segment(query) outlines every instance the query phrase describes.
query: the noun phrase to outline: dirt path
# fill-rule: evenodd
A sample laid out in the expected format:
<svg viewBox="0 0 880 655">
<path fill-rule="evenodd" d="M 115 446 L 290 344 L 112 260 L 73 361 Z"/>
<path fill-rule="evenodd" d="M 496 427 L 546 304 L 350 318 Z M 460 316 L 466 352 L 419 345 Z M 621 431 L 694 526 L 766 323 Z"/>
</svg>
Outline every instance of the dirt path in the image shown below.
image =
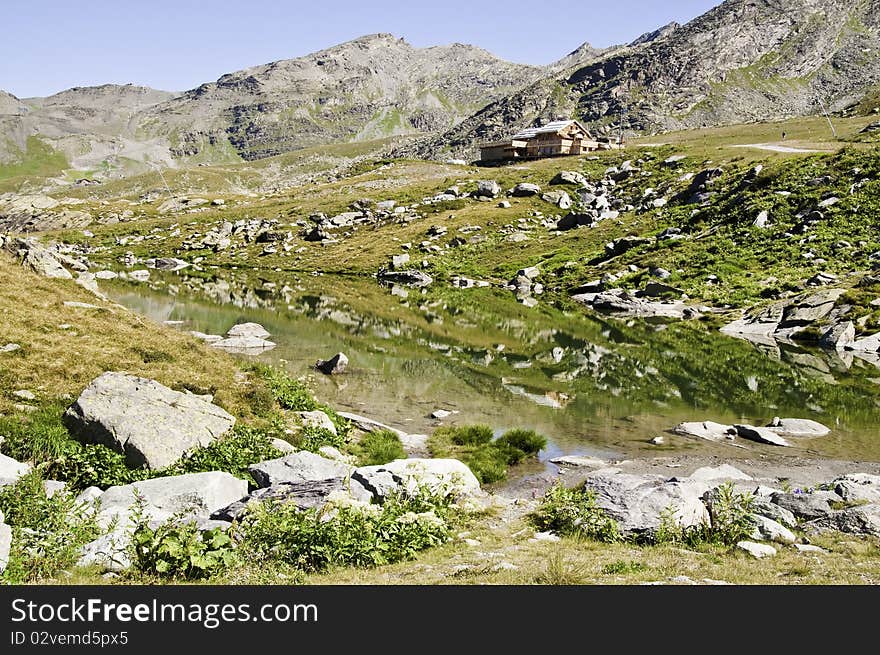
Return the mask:
<svg viewBox="0 0 880 655">
<path fill-rule="evenodd" d="M 761 150 L 780 153 L 823 153 L 834 152 L 831 150 L 809 149 L 805 148 L 798 148 L 771 143 L 765 143 L 761 144 L 741 144 L 730 146 L 737 148 L 748 148 Z"/>
</svg>

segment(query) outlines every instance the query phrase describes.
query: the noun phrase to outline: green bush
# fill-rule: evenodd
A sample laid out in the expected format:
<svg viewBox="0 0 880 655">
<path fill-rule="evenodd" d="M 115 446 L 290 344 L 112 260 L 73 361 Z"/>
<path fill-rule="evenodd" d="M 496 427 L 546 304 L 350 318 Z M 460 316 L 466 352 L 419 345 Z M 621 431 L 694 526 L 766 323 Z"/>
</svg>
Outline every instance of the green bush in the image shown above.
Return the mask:
<svg viewBox="0 0 880 655">
<path fill-rule="evenodd" d="M 343 418 L 333 409 L 316 401 L 307 385 L 302 381 L 291 378 L 284 370 L 266 365 L 257 365 L 255 369 L 267 386 L 273 398 L 281 409 L 292 411 L 309 411 L 320 410 L 326 413 L 333 423 L 339 436 L 344 440 L 352 429 L 351 422 Z M 260 397 L 261 406 L 265 401 Z"/>
<path fill-rule="evenodd" d="M 282 409 L 294 411 L 312 411 L 318 409 L 318 403 L 313 397 L 308 387 L 302 381 L 291 378 L 284 370 L 265 365 L 257 365 L 256 370 L 265 381 L 275 400 Z"/>
<path fill-rule="evenodd" d="M 754 495 L 747 493 L 738 493 L 732 483 L 728 482 L 716 488 L 711 495 L 708 507 L 710 518 L 708 522 L 693 526 L 683 526 L 677 521 L 674 507 L 668 507 L 662 511 L 660 525 L 653 536 L 653 543 L 681 543 L 693 546 L 704 544 L 731 546 L 750 536 L 754 528 L 754 523 L 751 518 Z"/>
<path fill-rule="evenodd" d="M 345 445 L 345 439 L 334 433 L 328 429 L 315 426 L 305 426 L 293 440 L 294 445 L 301 449 L 313 452 L 317 452 L 322 446 L 330 446 L 338 449 Z"/>
<path fill-rule="evenodd" d="M 558 484 L 547 491 L 540 506 L 531 516 L 531 520 L 537 528 L 543 531 L 551 531 L 561 535 L 583 537 L 597 541 L 609 543 L 617 542 L 622 540 L 616 521 L 606 515 L 603 509 L 597 506 L 594 494 L 588 488 L 570 489 Z"/>
<path fill-rule="evenodd" d="M 81 546 L 98 537 L 100 532 L 93 518 L 85 507 L 76 505 L 73 495 L 65 491 L 59 491 L 49 498 L 42 487 L 42 477 L 35 471 L 20 478 L 15 484 L 0 487 L 0 508 L 13 532 L 12 546 L 8 565 L 2 576 L 3 581 L 14 584 L 35 582 L 49 578 L 75 564 L 79 557 Z"/>
<path fill-rule="evenodd" d="M 145 574 L 176 579 L 191 580 L 208 578 L 235 565 L 238 561 L 232 540 L 225 530 L 218 528 L 200 532 L 195 523 L 184 521 L 178 516 L 153 528 L 141 521 L 133 532 L 134 567 Z"/>
<path fill-rule="evenodd" d="M 96 486 L 105 489 L 111 486 L 124 485 L 154 476 L 155 472 L 145 469 L 132 469 L 127 466 L 125 456 L 105 446 L 98 444 L 81 444 L 69 439 L 60 455 L 46 465 L 45 474 L 47 478 L 66 481 L 71 488 L 80 490 L 92 486 Z"/>
<path fill-rule="evenodd" d="M 492 428 L 485 425 L 473 425 L 469 426 L 439 428 L 429 439 L 428 448 L 435 457 L 449 457 L 458 458 L 466 464 L 483 485 L 500 481 L 506 478 L 509 466 L 517 465 L 526 459 L 535 456 L 546 444 L 546 438 L 530 430 L 514 429 L 507 432 L 494 441 Z"/>
<path fill-rule="evenodd" d="M 272 445 L 272 437 L 276 432 L 240 424 L 235 427 L 230 435 L 216 441 L 205 447 L 197 448 L 171 467 L 153 472 L 153 477 L 212 471 L 224 471 L 243 479 L 255 486 L 255 482 L 248 471 L 249 465 L 267 460 L 282 457 L 284 453 Z"/>
<path fill-rule="evenodd" d="M 399 436 L 395 432 L 388 430 L 381 430 L 368 433 L 360 440 L 355 449 L 359 466 L 368 466 L 385 464 L 397 459 L 406 459 L 406 454 Z"/>
<path fill-rule="evenodd" d="M 448 431 L 449 437 L 452 443 L 462 446 L 478 446 L 487 445 L 492 441 L 494 434 L 492 428 L 486 425 L 472 425 L 468 426 L 443 428 L 437 431 Z"/>
<path fill-rule="evenodd" d="M 241 521 L 242 547 L 247 556 L 257 561 L 280 561 L 308 572 L 322 571 L 331 566 L 347 566 L 370 567 L 411 559 L 420 551 L 447 541 L 450 535 L 447 504 L 429 497 L 423 492 L 413 497 L 389 497 L 383 505 L 326 506 L 321 509 L 299 510 L 294 504 L 261 503 L 249 511 Z"/>
<path fill-rule="evenodd" d="M 497 441 L 498 445 L 503 446 L 507 446 L 520 452 L 528 456 L 535 455 L 547 445 L 547 439 L 533 430 L 513 429 L 504 433 Z"/>
</svg>

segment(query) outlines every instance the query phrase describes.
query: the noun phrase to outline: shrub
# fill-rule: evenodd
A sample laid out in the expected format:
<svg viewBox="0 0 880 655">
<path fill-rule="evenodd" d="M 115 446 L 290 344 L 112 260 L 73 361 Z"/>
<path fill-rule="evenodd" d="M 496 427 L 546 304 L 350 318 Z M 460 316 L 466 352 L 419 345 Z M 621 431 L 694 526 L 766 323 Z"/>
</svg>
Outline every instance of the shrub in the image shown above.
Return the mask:
<svg viewBox="0 0 880 655">
<path fill-rule="evenodd" d="M 211 471 L 225 471 L 256 485 L 248 470 L 249 465 L 267 460 L 282 457 L 283 453 L 272 445 L 273 431 L 245 425 L 236 425 L 231 434 L 204 447 L 196 449 L 171 467 L 155 472 L 153 476 L 175 475 Z"/>
<path fill-rule="evenodd" d="M 345 443 L 344 438 L 334 433 L 328 429 L 315 426 L 305 426 L 293 440 L 293 443 L 301 449 L 313 452 L 317 452 L 322 446 L 331 446 L 335 448 L 341 448 Z"/>
<path fill-rule="evenodd" d="M 79 557 L 81 547 L 99 536 L 99 529 L 86 507 L 77 505 L 72 494 L 61 490 L 50 497 L 45 493 L 39 473 L 35 471 L 21 477 L 14 485 L 0 486 L 0 508 L 13 531 L 12 546 L 8 565 L 2 577 L 4 581 L 15 584 L 34 582 L 49 578 L 75 564 Z"/>
<path fill-rule="evenodd" d="M 124 485 L 151 477 L 155 473 L 146 469 L 131 469 L 127 466 L 125 456 L 105 446 L 98 444 L 82 444 L 69 440 L 65 445 L 64 452 L 46 465 L 45 472 L 47 478 L 66 481 L 71 488 L 80 490 L 92 486 L 96 486 L 105 489 L 111 486 Z"/>
<path fill-rule="evenodd" d="M 485 425 L 471 425 L 473 426 L 446 427 L 436 430 L 427 443 L 433 456 L 459 458 L 468 466 L 481 483 L 486 484 L 496 482 L 506 478 L 509 466 L 517 465 L 527 458 L 535 456 L 546 444 L 546 438 L 530 430 L 516 429 L 510 430 L 494 441 L 492 428 Z"/>
<path fill-rule="evenodd" d="M 355 449 L 359 466 L 367 466 L 385 464 L 394 460 L 407 458 L 399 435 L 389 430 L 381 430 L 368 433 L 360 440 Z"/>
<path fill-rule="evenodd" d="M 294 411 L 312 411 L 318 408 L 318 404 L 304 382 L 291 378 L 287 373 L 280 369 L 264 365 L 257 365 L 256 370 L 265 381 L 275 400 L 282 409 Z"/>
<path fill-rule="evenodd" d="M 487 445 L 492 441 L 494 434 L 492 429 L 486 425 L 472 425 L 459 427 L 441 428 L 441 430 L 447 430 L 452 443 L 462 446 L 476 446 Z"/>
<path fill-rule="evenodd" d="M 208 578 L 235 565 L 237 558 L 232 540 L 228 534 L 220 528 L 200 532 L 195 523 L 175 517 L 152 529 L 146 522 L 139 522 L 133 534 L 132 545 L 134 552 L 133 562 L 138 571 L 151 575 L 188 580 Z"/>
<path fill-rule="evenodd" d="M 532 430 L 516 429 L 512 429 L 503 434 L 497 441 L 501 445 L 505 445 L 517 450 L 527 455 L 535 455 L 547 445 L 546 438 Z"/>
<path fill-rule="evenodd" d="M 562 535 L 584 537 L 601 542 L 612 543 L 622 540 L 616 521 L 606 515 L 603 509 L 597 506 L 593 492 L 587 489 L 570 489 L 558 484 L 549 489 L 545 495 L 540 506 L 531 516 L 534 525 L 541 530 L 554 532 Z"/>
<path fill-rule="evenodd" d="M 661 512 L 661 522 L 652 539 L 656 543 L 682 543 L 694 546 L 705 544 L 732 546 L 738 542 L 749 537 L 755 527 L 751 518 L 753 499 L 753 494 L 736 492 L 732 483 L 725 483 L 715 489 L 711 495 L 708 505 L 710 520 L 700 525 L 692 526 L 681 526 L 676 518 L 674 507 L 668 507 Z"/>
<path fill-rule="evenodd" d="M 322 571 L 331 566 L 347 566 L 370 567 L 410 559 L 420 551 L 447 541 L 450 533 L 446 504 L 421 492 L 413 497 L 399 496 L 388 498 L 382 506 L 356 504 L 337 506 L 329 504 L 320 509 L 300 510 L 293 504 L 261 503 L 246 513 L 241 525 L 243 550 L 255 560 L 277 560 L 308 572 Z"/>
<path fill-rule="evenodd" d="M 255 369 L 267 386 L 272 397 L 281 409 L 292 411 L 309 411 L 320 410 L 325 412 L 333 422 L 339 436 L 344 440 L 352 429 L 351 422 L 343 418 L 333 409 L 317 402 L 308 387 L 303 381 L 294 379 L 281 369 L 265 365 L 257 365 Z M 262 406 L 266 401 L 256 392 L 257 396 L 256 400 Z"/>
</svg>

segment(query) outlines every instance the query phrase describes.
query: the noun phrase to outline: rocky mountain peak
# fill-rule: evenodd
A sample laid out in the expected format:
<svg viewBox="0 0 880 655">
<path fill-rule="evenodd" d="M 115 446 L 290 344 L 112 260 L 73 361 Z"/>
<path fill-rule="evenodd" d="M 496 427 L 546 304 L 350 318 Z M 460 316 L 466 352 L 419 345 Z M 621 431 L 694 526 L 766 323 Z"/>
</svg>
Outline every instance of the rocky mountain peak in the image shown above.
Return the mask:
<svg viewBox="0 0 880 655">
<path fill-rule="evenodd" d="M 5 91 L 0 90 L 0 115 L 8 115 L 15 116 L 27 113 L 27 107 L 15 96 Z"/>
</svg>

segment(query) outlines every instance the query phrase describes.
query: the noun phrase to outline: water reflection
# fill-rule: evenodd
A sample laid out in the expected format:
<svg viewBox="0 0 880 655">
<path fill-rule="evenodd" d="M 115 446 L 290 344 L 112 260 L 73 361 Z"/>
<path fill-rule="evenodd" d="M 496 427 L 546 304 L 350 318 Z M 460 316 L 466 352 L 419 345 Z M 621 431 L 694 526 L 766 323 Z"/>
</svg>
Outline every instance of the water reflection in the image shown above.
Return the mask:
<svg viewBox="0 0 880 655">
<path fill-rule="evenodd" d="M 439 422 L 429 416 L 437 408 L 457 411 L 446 422 L 486 422 L 499 429 L 520 426 L 538 429 L 552 438 L 552 453 L 605 454 L 657 452 L 647 441 L 684 420 L 766 423 L 775 415 L 812 418 L 834 428 L 830 437 L 802 442 L 800 452 L 850 458 L 879 459 L 880 370 L 870 362 L 784 344 L 754 344 L 688 325 L 628 321 L 553 309 L 543 305 L 528 309 L 496 289 L 444 289 L 393 291 L 366 279 L 231 271 L 227 277 L 203 277 L 186 272 L 153 276 L 147 285 L 120 284 L 110 291 L 117 301 L 158 321 L 185 321 L 179 328 L 221 335 L 237 322 L 253 321 L 265 325 L 278 347 L 255 358 L 284 364 L 294 375 L 312 375 L 314 362 L 341 350 L 350 357 L 350 373 L 338 378 L 314 377 L 318 397 L 336 406 L 373 417 L 410 432 L 430 432 Z M 667 438 L 674 448 L 722 449 L 727 446 Z"/>
</svg>

